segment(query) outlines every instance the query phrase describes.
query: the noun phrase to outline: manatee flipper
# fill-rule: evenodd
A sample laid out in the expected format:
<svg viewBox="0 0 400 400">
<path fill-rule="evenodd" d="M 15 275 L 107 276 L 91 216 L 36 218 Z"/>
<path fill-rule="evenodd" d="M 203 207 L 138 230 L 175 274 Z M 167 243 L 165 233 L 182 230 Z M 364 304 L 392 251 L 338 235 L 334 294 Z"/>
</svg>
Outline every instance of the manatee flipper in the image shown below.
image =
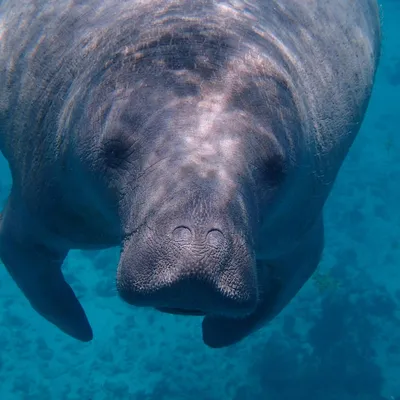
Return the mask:
<svg viewBox="0 0 400 400">
<path fill-rule="evenodd" d="M 30 227 L 29 216 L 19 214 L 19 210 L 14 208 L 10 199 L 0 218 L 0 257 L 6 268 L 18 286 L 36 311 L 50 322 L 67 334 L 81 341 L 90 341 L 93 337 L 93 333 L 82 306 L 69 285 L 65 280 L 60 267 L 68 253 L 51 249 L 44 243 L 40 241 L 40 234 L 32 235 L 25 227 Z"/>
<path fill-rule="evenodd" d="M 205 316 L 202 326 L 203 332 L 203 340 L 205 344 L 213 348 L 219 348 L 231 345 L 238 342 L 261 327 L 268 321 L 273 320 L 292 299 L 311 276 L 317 267 L 321 257 L 324 244 L 324 233 L 323 220 L 321 216 L 299 245 L 292 252 L 277 260 L 267 262 L 267 270 L 262 271 L 262 284 L 259 302 L 255 312 L 244 318 L 237 319 L 215 316 Z"/>
</svg>

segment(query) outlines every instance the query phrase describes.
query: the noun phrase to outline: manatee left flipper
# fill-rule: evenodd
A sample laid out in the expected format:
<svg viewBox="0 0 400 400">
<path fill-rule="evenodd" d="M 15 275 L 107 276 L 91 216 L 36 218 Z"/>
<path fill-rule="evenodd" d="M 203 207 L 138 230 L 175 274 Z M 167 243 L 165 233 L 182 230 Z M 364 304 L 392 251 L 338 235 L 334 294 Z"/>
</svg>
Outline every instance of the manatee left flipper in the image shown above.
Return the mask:
<svg viewBox="0 0 400 400">
<path fill-rule="evenodd" d="M 63 252 L 52 249 L 40 240 L 40 235 L 35 236 L 27 234 L 24 230 L 24 224 L 30 225 L 26 219 L 19 215 L 17 210 L 11 206 L 10 200 L 0 218 L 0 257 L 9 273 L 36 311 L 67 334 L 81 341 L 90 341 L 93 337 L 93 333 L 82 306 L 69 285 L 65 280 L 61 270 L 61 266 L 68 252 Z"/>
<path fill-rule="evenodd" d="M 219 316 L 205 316 L 202 326 L 204 343 L 210 347 L 215 348 L 225 347 L 238 342 L 261 327 L 267 322 L 273 319 L 293 298 L 313 273 L 317 267 L 322 254 L 324 243 L 324 231 L 322 215 L 294 251 L 276 260 L 267 263 L 267 269 L 261 272 L 262 285 L 259 302 L 255 311 L 245 318 L 237 319 Z"/>
</svg>

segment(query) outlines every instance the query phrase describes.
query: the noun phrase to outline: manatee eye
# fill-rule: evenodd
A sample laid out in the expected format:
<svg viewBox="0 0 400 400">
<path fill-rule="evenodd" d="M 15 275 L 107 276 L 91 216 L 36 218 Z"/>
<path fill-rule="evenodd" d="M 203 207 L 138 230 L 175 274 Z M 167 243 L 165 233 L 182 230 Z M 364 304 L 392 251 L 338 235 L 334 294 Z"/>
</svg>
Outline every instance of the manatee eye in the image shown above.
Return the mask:
<svg viewBox="0 0 400 400">
<path fill-rule="evenodd" d="M 121 166 L 126 160 L 129 155 L 129 147 L 123 140 L 119 139 L 109 139 L 104 145 L 103 152 L 105 161 L 107 166 L 111 168 L 117 168 Z"/>
<path fill-rule="evenodd" d="M 264 176 L 270 186 L 277 186 L 285 179 L 287 171 L 286 172 L 286 167 L 284 159 L 281 155 L 277 154 L 269 158 L 264 166 Z"/>
</svg>

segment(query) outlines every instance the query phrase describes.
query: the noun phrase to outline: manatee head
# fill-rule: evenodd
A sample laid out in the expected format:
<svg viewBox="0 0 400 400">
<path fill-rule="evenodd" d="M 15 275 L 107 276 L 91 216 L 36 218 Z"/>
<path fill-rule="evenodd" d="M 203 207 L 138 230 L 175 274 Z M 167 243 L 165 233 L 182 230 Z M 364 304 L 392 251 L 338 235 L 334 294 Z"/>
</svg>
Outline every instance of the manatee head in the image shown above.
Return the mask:
<svg viewBox="0 0 400 400">
<path fill-rule="evenodd" d="M 144 149 L 140 176 L 132 177 L 128 167 L 123 179 L 134 179 L 124 184 L 127 189 L 121 200 L 121 214 L 124 220 L 124 235 L 120 263 L 118 268 L 117 285 L 120 296 L 130 304 L 153 307 L 168 312 L 197 315 L 219 314 L 227 316 L 238 317 L 251 313 L 256 306 L 258 294 L 254 240 L 259 216 L 257 200 L 254 191 L 254 175 L 249 177 L 238 131 L 232 124 L 230 117 L 220 110 L 220 102 L 216 99 L 205 99 L 202 104 L 186 99 L 165 106 L 147 127 L 149 131 L 148 137 L 155 140 Z"/>
<path fill-rule="evenodd" d="M 91 125 L 100 132 L 92 148 L 94 169 L 118 205 L 122 236 L 121 254 L 117 274 L 117 290 L 122 299 L 131 305 L 150 307 L 166 312 L 189 315 L 203 315 L 207 318 L 243 318 L 254 312 L 259 301 L 261 284 L 256 266 L 256 249 L 261 241 L 260 233 L 264 225 L 269 223 L 290 177 L 292 166 L 300 155 L 296 151 L 293 128 L 299 129 L 292 95 L 284 79 L 260 59 L 256 50 L 238 46 L 239 39 L 214 27 L 210 30 L 191 26 L 162 34 L 158 31 L 155 38 L 143 44 L 121 49 L 121 61 L 116 57 L 112 69 L 103 72 L 102 83 L 91 99 L 93 112 Z"/>
</svg>

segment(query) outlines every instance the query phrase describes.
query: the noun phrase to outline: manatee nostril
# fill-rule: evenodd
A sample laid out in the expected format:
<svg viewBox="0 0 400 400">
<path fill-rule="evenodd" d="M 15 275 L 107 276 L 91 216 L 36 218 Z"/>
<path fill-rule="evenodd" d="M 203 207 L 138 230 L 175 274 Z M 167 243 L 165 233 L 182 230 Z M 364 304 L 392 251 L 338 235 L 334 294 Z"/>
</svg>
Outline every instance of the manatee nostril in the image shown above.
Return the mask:
<svg viewBox="0 0 400 400">
<path fill-rule="evenodd" d="M 225 239 L 223 233 L 218 229 L 212 229 L 208 231 L 207 236 L 207 243 L 213 246 L 220 246 L 224 243 Z"/>
<path fill-rule="evenodd" d="M 184 226 L 179 226 L 175 228 L 172 233 L 174 239 L 178 241 L 188 241 L 190 240 L 192 236 L 192 232 L 191 231 L 188 227 Z"/>
</svg>

